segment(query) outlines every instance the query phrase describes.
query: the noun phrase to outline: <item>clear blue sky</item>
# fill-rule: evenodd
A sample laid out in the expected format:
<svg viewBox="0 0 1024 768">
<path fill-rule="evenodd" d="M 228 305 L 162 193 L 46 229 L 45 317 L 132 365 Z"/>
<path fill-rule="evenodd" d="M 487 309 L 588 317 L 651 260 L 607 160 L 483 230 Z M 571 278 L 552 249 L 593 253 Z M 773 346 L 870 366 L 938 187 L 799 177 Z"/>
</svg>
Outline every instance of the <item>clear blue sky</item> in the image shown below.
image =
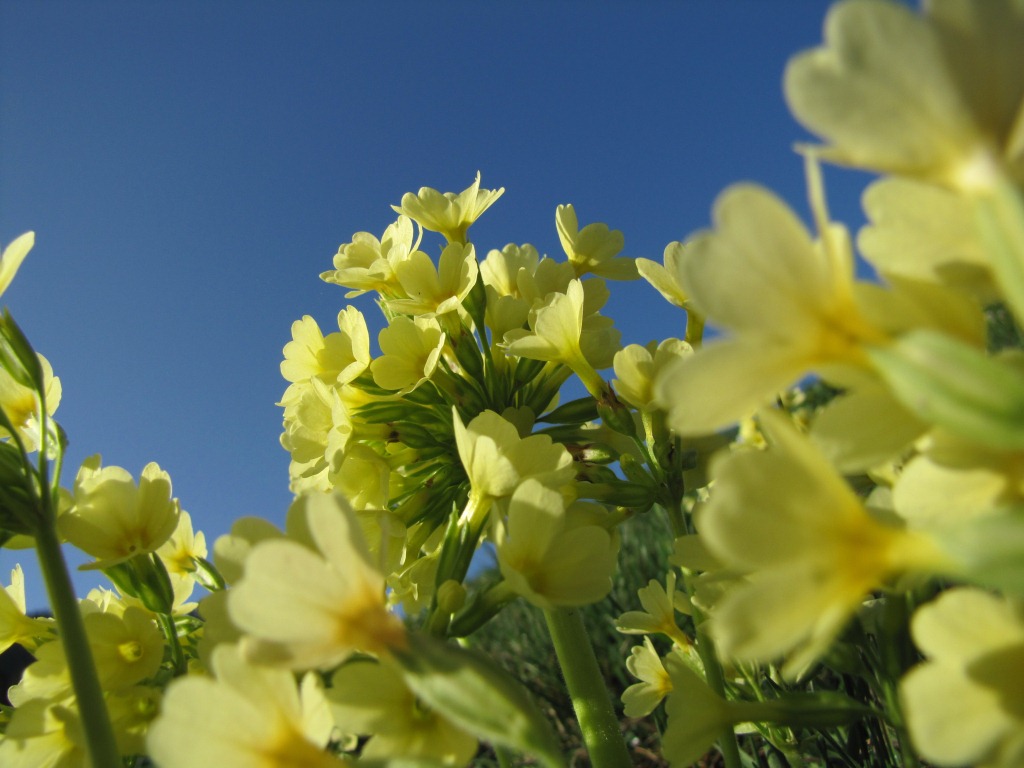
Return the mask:
<svg viewBox="0 0 1024 768">
<path fill-rule="evenodd" d="M 328 330 L 345 302 L 343 289 L 319 281 L 340 244 L 362 229 L 381 234 L 402 194 L 424 185 L 459 192 L 482 170 L 484 187 L 505 186 L 506 194 L 471 231 L 480 253 L 513 241 L 562 257 L 553 223 L 556 204 L 574 203 L 582 224 L 601 220 L 625 233 L 627 255 L 661 259 L 664 245 L 708 224 L 712 199 L 732 181 L 752 180 L 769 185 L 805 214 L 802 164 L 790 147 L 808 136 L 787 113 L 779 85 L 787 57 L 820 41 L 825 3 L 805 1 L 335 3 L 325 2 L 51 2 L 4 0 L 0 7 L 0 242 L 33 228 L 38 242 L 3 301 L 61 378 L 65 394 L 57 416 L 72 440 L 64 482 L 70 486 L 80 460 L 94 452 L 136 474 L 152 459 L 170 472 L 176 495 L 211 542 L 239 516 L 257 514 L 280 524 L 290 500 L 277 401 L 286 386 L 277 369 L 294 320 L 311 313 Z M 641 282 L 615 285 L 608 309 L 629 344 L 682 333 L 682 315 Z M 826 175 L 834 214 L 858 222 L 860 175 L 831 170 Z M 30 554 L 0 550 L 0 580 L 18 560 L 28 565 Z M 43 606 L 42 588 L 30 570 L 30 608 Z M 378 310 L 366 296 L 356 303 L 378 328 Z M 81 593 L 98 582 L 95 573 L 76 576 Z"/>
</svg>

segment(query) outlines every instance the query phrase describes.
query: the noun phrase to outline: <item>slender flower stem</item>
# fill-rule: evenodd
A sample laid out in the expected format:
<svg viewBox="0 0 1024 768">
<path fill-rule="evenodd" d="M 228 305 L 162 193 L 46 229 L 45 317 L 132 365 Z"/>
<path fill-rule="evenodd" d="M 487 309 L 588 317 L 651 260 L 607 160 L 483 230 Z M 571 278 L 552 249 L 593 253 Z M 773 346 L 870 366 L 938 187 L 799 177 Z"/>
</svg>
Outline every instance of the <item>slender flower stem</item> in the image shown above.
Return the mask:
<svg viewBox="0 0 1024 768">
<path fill-rule="evenodd" d="M 36 546 L 52 609 L 57 622 L 69 669 L 92 765 L 110 767 L 122 765 L 81 615 L 57 535 L 50 520 L 40 525 L 36 535 Z"/>
<path fill-rule="evenodd" d="M 581 615 L 577 609 L 555 609 L 544 611 L 548 628 L 592 763 L 595 768 L 627 768 L 632 764 L 621 733 L 616 715 L 602 676 Z"/>
</svg>

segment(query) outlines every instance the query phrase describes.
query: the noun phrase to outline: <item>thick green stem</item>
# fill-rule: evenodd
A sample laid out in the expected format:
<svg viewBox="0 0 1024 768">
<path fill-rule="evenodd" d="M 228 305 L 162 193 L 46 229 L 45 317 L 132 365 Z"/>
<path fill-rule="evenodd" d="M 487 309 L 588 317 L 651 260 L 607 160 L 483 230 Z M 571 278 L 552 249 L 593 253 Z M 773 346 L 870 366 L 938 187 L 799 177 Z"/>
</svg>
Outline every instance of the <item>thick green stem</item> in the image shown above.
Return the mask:
<svg viewBox="0 0 1024 768">
<path fill-rule="evenodd" d="M 593 766 L 597 768 L 628 768 L 632 763 L 620 730 L 617 718 L 580 613 L 575 609 L 545 609 L 546 622 Z"/>
<path fill-rule="evenodd" d="M 92 766 L 119 767 L 121 761 L 81 615 L 57 535 L 50 520 L 40 525 L 36 535 L 36 545 L 41 568 L 67 660 L 83 729 L 85 734 Z"/>
</svg>

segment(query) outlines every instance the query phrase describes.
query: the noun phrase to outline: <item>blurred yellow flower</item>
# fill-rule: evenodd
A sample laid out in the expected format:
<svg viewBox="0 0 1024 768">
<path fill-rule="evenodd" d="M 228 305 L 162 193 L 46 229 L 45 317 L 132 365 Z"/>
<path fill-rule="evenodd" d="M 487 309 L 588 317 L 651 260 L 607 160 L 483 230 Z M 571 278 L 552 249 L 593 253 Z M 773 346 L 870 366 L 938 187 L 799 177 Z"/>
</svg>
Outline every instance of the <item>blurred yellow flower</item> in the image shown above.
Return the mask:
<svg viewBox="0 0 1024 768">
<path fill-rule="evenodd" d="M 221 768 L 334 768 L 348 764 L 329 754 L 326 749 L 334 727 L 321 684 L 314 673 L 305 674 L 298 686 L 292 672 L 258 666 L 248 662 L 236 646 L 222 645 L 213 652 L 212 663 L 213 678 L 192 676 L 177 679 L 168 688 L 160 715 L 150 728 L 147 741 L 149 754 L 161 768 L 195 768 L 199 766 L 217 766 Z"/>
<path fill-rule="evenodd" d="M 301 515 L 316 549 L 291 539 L 273 538 L 256 543 L 246 559 L 243 578 L 227 593 L 231 621 L 249 635 L 243 642 L 243 649 L 252 660 L 288 666 L 293 669 L 332 668 L 356 651 L 383 654 L 404 643 L 405 631 L 400 619 L 386 610 L 384 576 L 376 569 L 356 514 L 340 495 L 309 493 L 297 498 L 292 510 Z"/>
<path fill-rule="evenodd" d="M 11 574 L 11 584 L 0 591 L 0 654 L 17 642 L 31 651 L 35 646 L 38 638 L 48 635 L 54 627 L 51 620 L 27 617 L 26 610 L 24 576 L 20 565 L 16 565 Z"/>
<path fill-rule="evenodd" d="M 1024 132 L 1019 117 L 1024 98 L 1024 7 L 1012 0 L 989 0 L 981 3 L 935 2 L 926 4 L 923 16 L 900 3 L 874 0 L 849 0 L 834 5 L 825 21 L 825 45 L 792 58 L 785 75 L 785 91 L 791 110 L 800 120 L 831 143 L 819 152 L 824 159 L 887 173 L 909 176 L 966 190 L 990 185 L 1000 162 L 1020 170 L 1024 161 Z"/>
<path fill-rule="evenodd" d="M 905 675 L 900 685 L 900 697 L 913 745 L 926 760 L 938 766 L 980 765 L 989 768 L 1010 768 L 1024 764 L 1024 710 L 1021 705 L 1024 688 L 1024 606 L 976 589 L 960 588 L 947 591 L 915 613 L 911 626 L 914 640 L 927 659 Z"/>
<path fill-rule="evenodd" d="M 14 278 L 22 262 L 34 245 L 35 239 L 35 233 L 30 231 L 19 236 L 5 247 L 0 255 L 0 296 L 4 293 Z"/>
<path fill-rule="evenodd" d="M 366 760 L 385 760 L 391 758 L 425 759 L 447 766 L 468 765 L 478 750 L 477 739 L 463 731 L 419 700 L 405 684 L 400 674 L 389 665 L 365 659 L 356 659 L 342 666 L 331 676 L 331 685 L 326 693 L 333 716 L 343 732 L 371 737 L 359 755 Z"/>
<path fill-rule="evenodd" d="M 724 656 L 744 660 L 771 661 L 787 655 L 782 674 L 791 679 L 799 677 L 828 647 L 866 597 L 898 575 L 917 572 L 934 573 L 953 567 L 927 534 L 875 518 L 822 455 L 778 411 L 761 412 L 761 425 L 771 441 L 767 450 L 742 450 L 719 456 L 711 466 L 715 483 L 708 502 L 699 512 L 696 521 L 703 543 L 724 565 L 748 573 L 747 579 L 730 588 L 712 610 L 708 625 Z"/>
</svg>

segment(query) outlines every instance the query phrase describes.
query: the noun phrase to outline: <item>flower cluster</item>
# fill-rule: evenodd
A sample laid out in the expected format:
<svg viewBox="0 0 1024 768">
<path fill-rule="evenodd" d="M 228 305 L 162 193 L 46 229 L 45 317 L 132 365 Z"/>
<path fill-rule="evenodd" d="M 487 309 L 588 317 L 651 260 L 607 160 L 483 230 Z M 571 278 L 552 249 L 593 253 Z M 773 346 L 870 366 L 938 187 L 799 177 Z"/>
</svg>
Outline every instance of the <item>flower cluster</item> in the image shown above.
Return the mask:
<svg viewBox="0 0 1024 768">
<path fill-rule="evenodd" d="M 481 750 L 494 749 L 502 765 L 520 752 L 548 767 L 566 764 L 554 730 L 523 683 L 471 648 L 474 633 L 517 601 L 544 618 L 593 765 L 619 767 L 632 762 L 578 609 L 606 598 L 618 574 L 621 529 L 639 515 L 657 517 L 674 550 L 667 566 L 613 622 L 632 639 L 624 666 L 639 681 L 619 692 L 625 718 L 655 722 L 664 763 L 686 767 L 717 745 L 728 768 L 758 763 L 970 765 L 1010 768 L 1024 761 L 1024 370 L 1018 326 L 1024 306 L 1024 8 L 1018 0 L 935 0 L 920 14 L 893 0 L 842 0 L 828 13 L 824 45 L 792 59 L 784 85 L 791 110 L 825 143 L 803 147 L 811 227 L 771 191 L 749 183 L 732 186 L 714 204 L 711 228 L 665 248 L 662 262 L 624 256 L 624 235 L 558 205 L 553 228 L 564 253 L 551 257 L 522 242 L 484 251 L 469 237 L 472 226 L 505 192 L 473 184 L 458 194 L 425 188 L 402 196 L 383 234 L 355 233 L 320 277 L 355 298 L 372 293 L 385 319 L 374 343 L 363 311 L 346 305 L 326 333 L 310 315 L 295 322 L 283 353 L 283 444 L 293 498 L 283 530 L 259 518 L 242 518 L 208 550 L 160 466 L 150 462 L 139 476 L 89 457 L 67 490 L 59 485 L 66 439 L 55 419 L 61 384 L 6 311 L 0 319 L 0 544 L 36 548 L 53 602 L 54 620 L 26 616 L 20 568 L 0 596 L 0 652 L 18 643 L 35 656 L 0 714 L 0 763 L 13 766 L 469 766 Z M 612 281 L 640 278 L 686 314 L 686 336 L 626 347 L 604 309 Z M 877 172 L 864 197 L 870 223 L 854 238 L 828 214 L 821 162 Z M 111 583 L 78 601 L 70 591 L 60 544 L 78 547 Z M 35 238 L 17 238 L 0 258 L 0 293 L 7 288 Z M 856 258 L 867 259 L 878 279 L 857 279 Z M 483 553 L 494 567 L 480 579 L 471 567 Z M 562 402 L 573 377 L 588 394 Z M 706 324 L 722 332 L 704 342 Z"/>
</svg>

